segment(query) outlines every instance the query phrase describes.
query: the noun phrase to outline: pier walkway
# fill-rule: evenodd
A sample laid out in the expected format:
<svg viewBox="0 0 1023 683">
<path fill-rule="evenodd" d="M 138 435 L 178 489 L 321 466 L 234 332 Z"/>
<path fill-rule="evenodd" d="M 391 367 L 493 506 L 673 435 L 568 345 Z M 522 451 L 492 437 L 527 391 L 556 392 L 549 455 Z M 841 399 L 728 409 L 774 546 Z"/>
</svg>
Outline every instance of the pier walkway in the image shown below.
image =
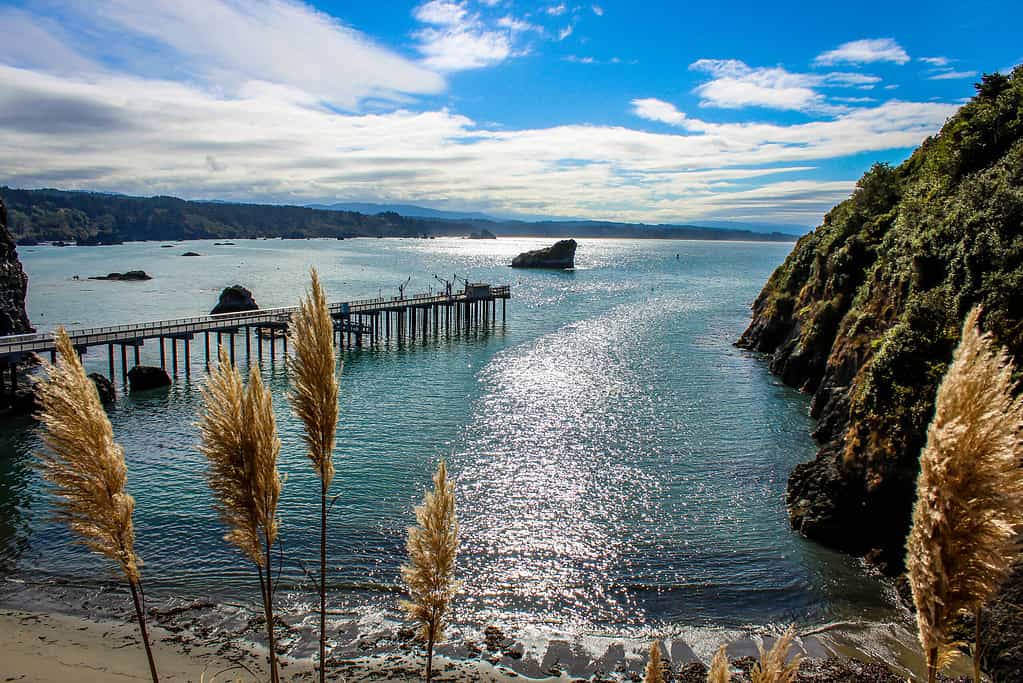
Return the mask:
<svg viewBox="0 0 1023 683">
<path fill-rule="evenodd" d="M 501 320 L 506 321 L 506 303 L 510 296 L 510 287 L 485 284 L 468 284 L 463 291 L 449 294 L 425 294 L 334 303 L 329 305 L 339 349 L 390 343 L 393 339 L 398 343 L 489 328 L 497 322 L 497 302 L 501 301 Z M 140 365 L 140 349 L 147 340 L 158 340 L 161 367 L 168 368 L 166 342 L 170 342 L 170 369 L 177 375 L 179 341 L 182 346 L 184 371 L 189 374 L 191 367 L 191 343 L 198 334 L 204 336 L 204 360 L 207 366 L 217 347 L 211 345 L 211 335 L 215 335 L 218 347 L 228 337 L 226 347 L 234 362 L 236 336 L 242 336 L 247 357 L 251 360 L 254 344 L 257 359 L 262 361 L 264 345 L 268 347 L 271 361 L 276 357 L 278 342 L 286 355 L 288 324 L 297 306 L 71 330 L 67 333 L 81 356 L 91 349 L 106 346 L 110 379 L 115 382 L 115 347 L 119 347 L 122 378 L 126 380 L 129 368 L 128 348 L 132 349 L 134 365 Z M 0 392 L 16 389 L 16 364 L 30 353 L 56 355 L 52 332 L 0 337 Z M 11 378 L 9 386 L 4 376 L 8 368 Z"/>
</svg>

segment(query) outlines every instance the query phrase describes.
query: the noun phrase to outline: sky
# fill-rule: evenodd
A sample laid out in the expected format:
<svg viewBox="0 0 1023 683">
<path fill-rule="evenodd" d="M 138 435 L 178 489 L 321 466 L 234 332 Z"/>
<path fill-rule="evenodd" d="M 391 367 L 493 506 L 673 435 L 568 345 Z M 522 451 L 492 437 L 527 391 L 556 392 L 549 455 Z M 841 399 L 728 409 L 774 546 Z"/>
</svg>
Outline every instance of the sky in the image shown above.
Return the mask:
<svg viewBox="0 0 1023 683">
<path fill-rule="evenodd" d="M 502 0 L 352 1 L 246 0 L 0 0 L 0 184 L 269 203 L 398 202 L 506 217 L 579 218 L 652 223 L 753 222 L 810 228 L 851 192 L 858 177 L 876 161 L 899 163 L 971 96 L 982 72 L 1007 71 L 1023 60 L 1023 2 L 861 2 L 856 3 Z"/>
</svg>

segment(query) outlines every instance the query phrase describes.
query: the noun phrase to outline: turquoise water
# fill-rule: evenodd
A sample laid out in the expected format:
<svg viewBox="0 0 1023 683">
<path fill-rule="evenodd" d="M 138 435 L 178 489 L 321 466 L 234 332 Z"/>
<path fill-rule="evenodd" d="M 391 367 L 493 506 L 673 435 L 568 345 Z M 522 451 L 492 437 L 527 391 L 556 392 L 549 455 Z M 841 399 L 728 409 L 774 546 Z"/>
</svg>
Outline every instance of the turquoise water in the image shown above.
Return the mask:
<svg viewBox="0 0 1023 683">
<path fill-rule="evenodd" d="M 23 247 L 20 252 L 30 278 L 29 314 L 36 327 L 99 325 L 206 313 L 222 287 L 236 282 L 249 287 L 262 307 L 296 304 L 311 265 L 318 267 L 332 301 L 391 294 L 411 274 L 410 292 L 437 286 L 433 273 L 513 285 L 507 323 L 488 333 L 345 353 L 330 546 L 331 601 L 336 608 L 394 607 L 406 528 L 439 457 L 446 457 L 457 483 L 461 539 L 459 571 L 465 585 L 455 615 L 459 623 L 549 627 L 575 633 L 626 633 L 646 627 L 732 627 L 882 618 L 892 611 L 885 590 L 857 561 L 805 541 L 790 531 L 784 506 L 785 480 L 792 466 L 813 456 L 806 397 L 777 383 L 759 358 L 731 346 L 749 320 L 749 304 L 792 245 L 628 240 L 582 240 L 575 272 L 512 271 L 505 266 L 517 252 L 543 244 L 535 240 L 361 240 L 342 241 L 238 241 L 234 247 L 196 241 L 168 250 L 153 242 L 90 248 Z M 205 463 L 196 450 L 195 418 L 203 376 L 201 344 L 193 344 L 192 377 L 179 376 L 171 389 L 119 400 L 110 417 L 128 456 L 130 490 L 136 497 L 137 542 L 149 594 L 255 601 L 255 573 L 225 541 L 204 479 Z M 48 499 L 30 465 L 38 441 L 28 423 L 6 424 L 0 437 L 0 570 L 13 576 L 96 584 L 114 576 L 104 562 L 69 543 L 68 532 L 48 520 Z M 289 375 L 279 355 L 275 366 L 264 365 L 264 377 L 273 391 L 283 446 L 280 467 L 287 477 L 281 505 L 283 552 L 282 601 L 295 611 L 311 600 L 308 574 L 318 558 L 318 490 L 285 396 Z M 143 269 L 155 277 L 147 282 L 88 281 L 87 276 L 132 269 Z M 93 370 L 106 372 L 105 351 L 98 349 L 86 357 Z M 143 349 L 143 362 L 158 364 L 158 347 L 152 342 Z M 204 254 L 199 258 L 180 258 L 186 249 Z"/>
</svg>

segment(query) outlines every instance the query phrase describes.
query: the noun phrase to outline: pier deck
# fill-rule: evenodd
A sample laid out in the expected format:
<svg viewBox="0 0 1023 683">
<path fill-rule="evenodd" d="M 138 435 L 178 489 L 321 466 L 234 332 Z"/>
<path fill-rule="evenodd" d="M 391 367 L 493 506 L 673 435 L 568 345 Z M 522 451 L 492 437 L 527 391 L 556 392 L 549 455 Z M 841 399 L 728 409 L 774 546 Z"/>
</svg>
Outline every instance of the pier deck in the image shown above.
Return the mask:
<svg viewBox="0 0 1023 683">
<path fill-rule="evenodd" d="M 456 334 L 490 327 L 497 319 L 497 301 L 501 301 L 502 323 L 506 318 L 506 303 L 510 296 L 510 287 L 472 284 L 460 292 L 449 294 L 422 294 L 409 297 L 379 298 L 329 304 L 339 348 L 388 343 L 393 339 L 398 343 L 443 334 Z M 107 346 L 110 378 L 114 381 L 115 347 L 120 347 L 122 376 L 126 377 L 129 369 L 128 348 L 132 349 L 135 365 L 141 364 L 139 348 L 148 340 L 159 340 L 161 367 L 166 367 L 165 340 L 171 343 L 173 370 L 177 373 L 178 341 L 184 344 L 184 370 L 189 373 L 191 353 L 189 342 L 199 335 L 205 338 L 205 360 L 208 365 L 211 357 L 210 335 L 215 333 L 219 345 L 225 335 L 229 337 L 231 360 L 235 358 L 235 336 L 243 336 L 247 355 L 251 359 L 253 336 L 256 341 L 257 359 L 262 360 L 264 342 L 268 346 L 271 360 L 276 357 L 276 344 L 279 340 L 287 354 L 287 329 L 292 315 L 297 306 L 90 328 L 67 330 L 73 344 L 82 355 L 95 347 Z M 52 332 L 0 337 L 0 391 L 6 388 L 2 371 L 8 367 L 12 370 L 12 385 L 16 381 L 15 364 L 31 353 L 55 355 L 55 345 Z"/>
</svg>

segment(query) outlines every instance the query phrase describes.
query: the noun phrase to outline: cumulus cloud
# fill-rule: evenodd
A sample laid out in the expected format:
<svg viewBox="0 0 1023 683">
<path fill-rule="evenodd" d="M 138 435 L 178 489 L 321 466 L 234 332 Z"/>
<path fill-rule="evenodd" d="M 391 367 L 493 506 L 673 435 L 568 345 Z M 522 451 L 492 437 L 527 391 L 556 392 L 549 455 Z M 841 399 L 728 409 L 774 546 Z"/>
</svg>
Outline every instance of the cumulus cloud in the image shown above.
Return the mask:
<svg viewBox="0 0 1023 683">
<path fill-rule="evenodd" d="M 633 113 L 638 117 L 675 126 L 682 125 L 686 117 L 684 113 L 680 111 L 672 104 L 655 98 L 632 99 Z"/>
<path fill-rule="evenodd" d="M 479 15 L 469 12 L 464 2 L 452 2 L 448 0 L 430 0 L 414 9 L 414 16 L 420 21 L 428 25 L 414 33 L 414 37 L 419 41 L 417 47 L 424 57 L 423 63 L 430 68 L 445 72 L 483 68 L 503 62 L 514 54 L 510 33 L 518 30 L 513 18 L 505 18 L 504 24 L 497 23 L 506 30 L 493 30 L 487 27 Z"/>
<path fill-rule="evenodd" d="M 597 5 L 592 5 L 591 9 L 593 13 L 597 16 L 603 16 L 604 14 L 604 10 L 601 6 Z"/>
<path fill-rule="evenodd" d="M 880 38 L 878 39 L 865 39 L 848 42 L 841 45 L 836 49 L 822 53 L 816 57 L 815 64 L 822 65 L 833 65 L 843 63 L 861 64 L 868 63 L 889 62 L 899 64 L 904 64 L 910 61 L 909 54 L 892 38 Z"/>
<path fill-rule="evenodd" d="M 561 16 L 567 12 L 567 8 L 566 3 L 562 2 L 555 5 L 548 6 L 545 10 L 548 15 L 555 16 Z"/>
<path fill-rule="evenodd" d="M 558 40 L 561 41 L 572 35 L 574 28 L 572 25 L 568 25 L 561 29 L 558 33 Z"/>
</svg>

